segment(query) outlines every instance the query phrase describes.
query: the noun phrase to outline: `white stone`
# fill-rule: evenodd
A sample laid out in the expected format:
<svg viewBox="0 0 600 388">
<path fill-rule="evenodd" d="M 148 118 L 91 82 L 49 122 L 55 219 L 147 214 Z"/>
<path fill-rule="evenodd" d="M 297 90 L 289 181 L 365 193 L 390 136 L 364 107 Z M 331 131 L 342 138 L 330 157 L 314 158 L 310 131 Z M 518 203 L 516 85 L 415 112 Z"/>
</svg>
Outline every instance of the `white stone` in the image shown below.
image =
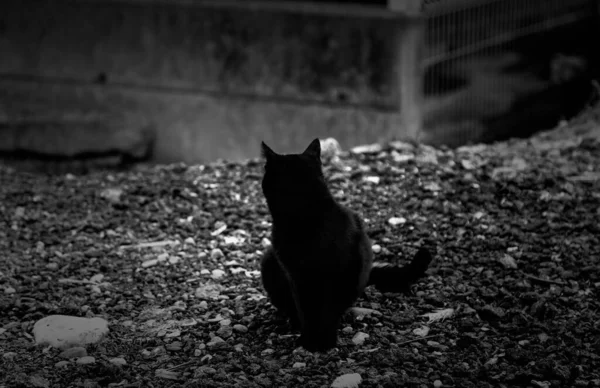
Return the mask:
<svg viewBox="0 0 600 388">
<path fill-rule="evenodd" d="M 233 330 L 240 333 L 244 333 L 248 332 L 248 328 L 245 326 L 240 324 L 236 324 L 234 325 L 233 326 Z"/>
<path fill-rule="evenodd" d="M 357 317 L 360 317 L 369 315 L 373 314 L 378 316 L 378 312 L 376 310 L 367 308 L 357 307 L 353 307 L 349 310 Z"/>
<path fill-rule="evenodd" d="M 217 248 L 216 248 L 212 250 L 210 254 L 211 259 L 216 260 L 220 259 L 220 258 L 224 257 L 224 255 L 221 249 Z"/>
<path fill-rule="evenodd" d="M 354 147 L 351 150 L 352 153 L 358 154 L 373 153 L 377 153 L 382 151 L 383 147 L 379 144 L 369 144 L 367 145 L 362 145 Z"/>
<path fill-rule="evenodd" d="M 62 360 L 64 361 L 60 361 L 55 364 L 55 367 L 60 368 L 67 367 L 69 365 L 69 361 Z"/>
<path fill-rule="evenodd" d="M 375 184 L 379 184 L 381 178 L 378 176 L 367 176 L 363 177 L 363 182 L 371 183 Z"/>
<path fill-rule="evenodd" d="M 46 345 L 50 345 L 57 348 L 64 349 L 75 346 L 82 346 L 88 344 L 99 342 L 109 331 L 107 321 L 99 317 L 91 318 L 84 318 L 72 316 L 60 315 L 52 315 L 41 319 L 35 323 L 33 330 L 34 337 L 37 344 Z"/>
<path fill-rule="evenodd" d="M 208 344 L 207 342 L 207 346 L 211 348 L 219 348 L 225 346 L 226 344 L 225 340 L 217 336 L 214 336 Z"/>
<path fill-rule="evenodd" d="M 393 160 L 397 163 L 404 163 L 412 160 L 416 158 L 415 157 L 413 154 L 400 154 L 396 152 L 393 152 L 392 155 Z"/>
<path fill-rule="evenodd" d="M 84 365 L 91 364 L 95 363 L 95 358 L 91 356 L 85 356 L 76 360 L 76 363 L 79 364 Z"/>
<path fill-rule="evenodd" d="M 120 188 L 106 188 L 100 192 L 100 197 L 101 197 L 113 203 L 118 203 L 121 199 L 122 193 L 123 195 L 123 190 Z"/>
<path fill-rule="evenodd" d="M 195 239 L 194 241 L 193 237 L 187 237 L 184 241 L 185 244 L 194 245 L 195 245 Z"/>
<path fill-rule="evenodd" d="M 423 326 L 419 328 L 415 328 L 412 333 L 420 337 L 424 337 L 427 336 L 430 330 L 430 328 L 426 326 Z"/>
<path fill-rule="evenodd" d="M 145 261 L 141 264 L 142 268 L 147 268 L 155 265 L 159 263 L 158 259 L 150 259 Z"/>
<path fill-rule="evenodd" d="M 514 269 L 518 268 L 518 267 L 517 263 L 513 257 L 507 254 L 504 254 L 499 260 L 502 265 L 506 268 L 510 268 Z"/>
<path fill-rule="evenodd" d="M 330 137 L 325 139 L 320 140 L 321 154 L 322 159 L 328 160 L 340 154 L 341 154 L 342 150 L 340 145 L 338 141 L 334 138 Z"/>
<path fill-rule="evenodd" d="M 348 374 L 345 374 L 335 379 L 331 386 L 333 388 L 357 388 L 362 381 L 362 378 L 360 374 L 356 373 L 352 373 Z"/>
<path fill-rule="evenodd" d="M 101 283 L 104 278 L 104 275 L 102 274 L 96 274 L 89 279 L 91 283 L 92 282 L 97 283 Z"/>
<path fill-rule="evenodd" d="M 424 189 L 430 191 L 436 192 L 441 190 L 441 186 L 436 182 L 431 182 L 424 185 Z"/>
<path fill-rule="evenodd" d="M 355 345 L 362 345 L 369 336 L 369 334 L 361 332 L 358 332 L 353 336 L 352 341 Z"/>
<path fill-rule="evenodd" d="M 403 217 L 390 217 L 392 218 L 388 219 L 388 223 L 393 226 L 406 223 L 407 220 Z"/>
<path fill-rule="evenodd" d="M 410 151 L 414 150 L 414 146 L 412 144 L 400 141 L 393 141 L 388 144 L 393 148 L 393 149 L 401 151 Z"/>
<path fill-rule="evenodd" d="M 126 360 L 124 358 L 116 357 L 117 358 L 113 358 L 109 359 L 109 362 L 114 365 L 121 366 L 123 366 L 127 364 Z"/>
</svg>

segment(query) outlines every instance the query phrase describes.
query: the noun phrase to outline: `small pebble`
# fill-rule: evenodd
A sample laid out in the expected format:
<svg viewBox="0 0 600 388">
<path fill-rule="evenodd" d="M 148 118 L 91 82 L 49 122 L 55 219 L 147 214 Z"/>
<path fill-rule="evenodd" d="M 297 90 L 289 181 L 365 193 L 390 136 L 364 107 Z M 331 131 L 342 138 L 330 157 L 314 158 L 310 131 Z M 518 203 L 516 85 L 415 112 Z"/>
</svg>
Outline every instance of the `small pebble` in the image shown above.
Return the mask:
<svg viewBox="0 0 600 388">
<path fill-rule="evenodd" d="M 224 254 L 221 249 L 217 248 L 216 248 L 211 251 L 210 256 L 211 259 L 216 260 L 221 258 L 224 257 Z"/>
<path fill-rule="evenodd" d="M 14 294 L 16 292 L 15 288 L 9 286 L 4 289 L 4 293 L 7 294 Z"/>
<path fill-rule="evenodd" d="M 220 234 L 226 230 L 227 229 L 227 225 L 221 221 L 219 221 L 215 223 L 215 230 L 211 232 L 211 234 L 212 236 L 216 236 Z"/>
<path fill-rule="evenodd" d="M 89 281 L 92 282 L 97 283 L 101 283 L 104 279 L 104 275 L 102 274 L 97 274 L 90 277 Z"/>
<path fill-rule="evenodd" d="M 225 346 L 226 344 L 225 340 L 217 336 L 216 336 L 212 338 L 210 342 L 207 343 L 207 346 L 211 348 L 217 348 Z"/>
<path fill-rule="evenodd" d="M 225 274 L 225 272 L 224 271 L 219 269 L 216 269 L 212 271 L 211 276 L 214 280 L 221 279 Z"/>
<path fill-rule="evenodd" d="M 14 212 L 14 216 L 17 218 L 19 218 L 23 217 L 25 213 L 25 209 L 22 207 L 17 207 Z"/>
<path fill-rule="evenodd" d="M 207 366 L 201 366 L 197 368 L 196 367 L 195 374 L 200 375 L 212 375 L 218 372 L 217 371 L 215 368 L 214 368 Z"/>
<path fill-rule="evenodd" d="M 145 261 L 141 263 L 142 268 L 147 268 L 151 267 L 159 263 L 158 259 L 150 259 Z"/>
<path fill-rule="evenodd" d="M 146 349 L 144 349 L 141 352 L 141 356 L 142 354 L 143 358 L 147 359 L 151 357 L 152 357 L 152 352 Z"/>
<path fill-rule="evenodd" d="M 121 366 L 123 366 L 127 364 L 126 360 L 124 358 L 116 357 L 117 358 L 113 358 L 109 359 L 109 362 L 114 365 Z"/>
<path fill-rule="evenodd" d="M 380 315 L 382 314 L 373 309 L 358 307 L 352 307 L 350 310 L 355 317 L 361 317 L 373 314 L 376 315 Z"/>
<path fill-rule="evenodd" d="M 375 253 L 377 253 L 381 252 L 382 249 L 380 245 L 376 244 L 375 243 L 372 247 L 372 251 Z"/>
<path fill-rule="evenodd" d="M 190 237 L 187 237 L 184 241 L 185 244 L 194 245 L 195 245 L 195 241 L 194 238 Z"/>
<path fill-rule="evenodd" d="M 380 144 L 376 143 L 372 144 L 369 144 L 352 147 L 350 152 L 358 154 L 372 153 L 376 153 L 381 152 L 383 148 Z"/>
<path fill-rule="evenodd" d="M 338 141 L 334 138 L 330 137 L 331 138 L 322 139 L 320 140 L 321 152 L 321 158 L 327 160 L 328 160 L 340 154 L 342 151 L 341 147 Z"/>
<path fill-rule="evenodd" d="M 357 332 L 352 339 L 352 342 L 356 345 L 362 345 L 369 336 L 369 334 L 361 332 Z"/>
<path fill-rule="evenodd" d="M 397 163 L 404 163 L 412 160 L 416 158 L 415 157 L 413 154 L 400 154 L 397 152 L 393 152 L 391 155 L 393 160 Z"/>
<path fill-rule="evenodd" d="M 62 361 L 60 361 L 55 364 L 55 367 L 60 368 L 65 367 L 69 365 L 69 362 L 64 360 Z"/>
<path fill-rule="evenodd" d="M 427 336 L 430 330 L 430 328 L 426 326 L 422 326 L 419 328 L 415 328 L 412 333 L 420 337 L 424 337 Z"/>
<path fill-rule="evenodd" d="M 272 245 L 270 240 L 266 237 L 262 239 L 261 243 L 263 247 L 263 248 L 267 248 L 271 246 Z"/>
<path fill-rule="evenodd" d="M 17 353 L 15 352 L 7 352 L 3 354 L 3 358 L 9 360 L 13 360 L 17 355 Z"/>
<path fill-rule="evenodd" d="M 223 338 L 227 338 L 231 336 L 232 334 L 232 328 L 229 326 L 222 326 L 217 330 L 216 334 L 217 334 Z"/>
<path fill-rule="evenodd" d="M 350 373 L 337 377 L 331 385 L 332 388 L 357 388 L 362 381 L 362 378 L 360 374 L 356 373 Z"/>
<path fill-rule="evenodd" d="M 379 183 L 381 178 L 377 176 L 365 176 L 364 178 L 363 176 L 363 181 L 369 183 L 377 184 Z"/>
<path fill-rule="evenodd" d="M 439 388 L 443 386 L 443 383 L 439 380 L 435 380 L 433 384 L 433 385 L 435 388 Z"/>
<path fill-rule="evenodd" d="M 58 264 L 54 262 L 51 262 L 47 264 L 46 267 L 49 270 L 57 270 L 58 268 Z"/>
<path fill-rule="evenodd" d="M 85 348 L 81 347 L 72 347 L 61 352 L 59 356 L 66 359 L 78 358 L 87 356 L 87 352 Z"/>
<path fill-rule="evenodd" d="M 306 367 L 306 363 L 300 362 L 295 362 L 292 367 L 295 368 L 302 368 Z"/>
<path fill-rule="evenodd" d="M 394 226 L 406 223 L 407 220 L 403 217 L 390 217 L 392 218 L 388 219 L 388 223 L 393 226 Z"/>
<path fill-rule="evenodd" d="M 175 342 L 170 343 L 165 346 L 167 350 L 172 351 L 180 351 L 183 347 L 182 342 L 178 341 L 173 341 Z"/>
<path fill-rule="evenodd" d="M 84 365 L 91 364 L 95 363 L 95 358 L 91 356 L 87 356 L 77 359 L 77 364 Z"/>
<path fill-rule="evenodd" d="M 436 182 L 431 182 L 425 185 L 424 184 L 424 189 L 430 191 L 436 192 L 441 190 L 441 186 Z"/>
<path fill-rule="evenodd" d="M 248 328 L 245 326 L 240 324 L 236 324 L 234 325 L 233 326 L 233 330 L 237 332 L 244 333 L 248 332 Z"/>
</svg>

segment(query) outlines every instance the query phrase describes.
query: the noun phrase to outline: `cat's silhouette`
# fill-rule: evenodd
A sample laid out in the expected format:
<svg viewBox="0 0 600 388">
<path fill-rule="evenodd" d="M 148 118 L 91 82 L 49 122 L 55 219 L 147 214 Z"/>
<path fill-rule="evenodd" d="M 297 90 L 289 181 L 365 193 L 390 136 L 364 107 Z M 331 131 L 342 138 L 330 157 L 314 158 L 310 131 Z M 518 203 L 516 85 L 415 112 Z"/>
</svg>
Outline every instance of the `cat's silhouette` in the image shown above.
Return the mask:
<svg viewBox="0 0 600 388">
<path fill-rule="evenodd" d="M 279 155 L 262 142 L 262 155 L 266 160 L 262 188 L 272 219 L 272 245 L 263 256 L 261 264 L 262 282 L 272 304 L 290 318 L 292 325 L 298 327 L 301 333 L 299 344 L 309 351 L 325 351 L 337 345 L 337 331 L 341 317 L 362 294 L 365 287 L 371 284 L 382 291 L 405 292 L 427 269 L 432 259 L 430 252 L 425 248 L 420 249 L 411 263 L 404 267 L 373 263 L 371 245 L 360 217 L 354 212 L 337 203 L 331 194 L 323 176 L 320 155 L 320 142 L 316 138 L 302 154 Z"/>
</svg>

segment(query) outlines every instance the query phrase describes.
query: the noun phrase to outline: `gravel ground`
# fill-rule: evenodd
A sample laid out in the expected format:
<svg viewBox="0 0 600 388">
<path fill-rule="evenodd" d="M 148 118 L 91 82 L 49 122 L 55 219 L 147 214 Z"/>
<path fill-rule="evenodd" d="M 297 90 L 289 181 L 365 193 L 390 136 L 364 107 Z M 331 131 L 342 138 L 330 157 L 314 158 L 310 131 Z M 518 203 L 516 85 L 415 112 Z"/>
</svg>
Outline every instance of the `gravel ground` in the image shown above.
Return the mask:
<svg viewBox="0 0 600 388">
<path fill-rule="evenodd" d="M 293 348 L 296 336 L 263 296 L 258 270 L 259 257 L 268 242 L 270 219 L 260 189 L 261 161 L 191 166 L 142 167 L 127 173 L 96 173 L 85 176 L 42 177 L 0 168 L 0 387 L 296 387 L 329 387 L 339 375 L 360 374 L 362 387 L 600 387 L 600 268 L 600 124 L 586 118 L 534 138 L 449 151 L 397 143 L 359 153 L 344 152 L 337 162 L 326 164 L 325 173 L 337 198 L 364 215 L 378 260 L 404 263 L 425 239 L 435 239 L 439 252 L 426 277 L 415 285 L 413 295 L 382 294 L 371 288 L 357 305 L 368 310 L 346 316 L 340 328 L 340 346 L 324 355 Z M 112 330 L 104 341 L 86 349 L 95 361 L 86 365 L 61 361 L 58 350 L 35 346 L 31 332 L 34 322 L 49 314 L 105 317 Z"/>
</svg>

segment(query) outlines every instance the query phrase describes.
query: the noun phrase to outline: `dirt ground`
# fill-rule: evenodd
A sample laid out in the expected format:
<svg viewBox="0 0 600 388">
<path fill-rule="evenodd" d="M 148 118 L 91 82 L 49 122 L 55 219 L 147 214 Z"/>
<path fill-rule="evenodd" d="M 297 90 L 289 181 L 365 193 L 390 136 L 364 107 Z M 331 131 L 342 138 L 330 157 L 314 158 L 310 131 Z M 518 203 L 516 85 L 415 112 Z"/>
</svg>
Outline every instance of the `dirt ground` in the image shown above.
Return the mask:
<svg viewBox="0 0 600 388">
<path fill-rule="evenodd" d="M 357 372 L 362 380 L 359 387 L 600 387 L 600 225 L 600 126 L 597 114 L 589 113 L 571 123 L 534 138 L 448 151 L 396 143 L 363 153 L 342 153 L 339 162 L 326 164 L 325 174 L 337 199 L 364 215 L 377 260 L 404 263 L 427 238 L 437 242 L 437 255 L 426 277 L 413 287 L 413 295 L 382 294 L 371 288 L 357 305 L 368 309 L 366 315 L 348 315 L 340 327 L 340 346 L 326 354 L 312 354 L 294 347 L 296 336 L 265 299 L 258 274 L 258 261 L 269 236 L 270 219 L 260 190 L 261 162 L 141 167 L 133 171 L 47 177 L 25 174 L 0 166 L 0 387 L 329 387 L 338 376 Z M 35 321 L 49 314 L 104 317 L 110 323 L 110 334 L 101 342 L 86 349 L 95 360 L 92 364 L 60 363 L 59 350 L 34 345 L 31 330 Z"/>
</svg>

